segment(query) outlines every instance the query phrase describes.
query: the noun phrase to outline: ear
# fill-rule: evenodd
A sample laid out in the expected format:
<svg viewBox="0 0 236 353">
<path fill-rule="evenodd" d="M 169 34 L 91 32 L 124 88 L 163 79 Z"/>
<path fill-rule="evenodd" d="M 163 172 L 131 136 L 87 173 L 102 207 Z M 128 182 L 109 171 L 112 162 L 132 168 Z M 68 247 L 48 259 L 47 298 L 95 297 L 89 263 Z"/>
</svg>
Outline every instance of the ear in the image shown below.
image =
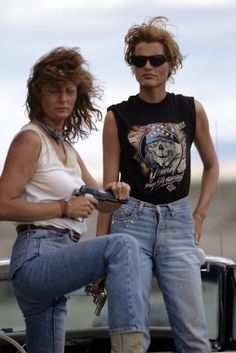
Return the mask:
<svg viewBox="0 0 236 353">
<path fill-rule="evenodd" d="M 169 72 L 167 77 L 169 78 L 171 75 L 173 70 L 173 66 L 171 65 L 170 64 L 171 63 L 168 63 L 169 65 Z"/>
</svg>

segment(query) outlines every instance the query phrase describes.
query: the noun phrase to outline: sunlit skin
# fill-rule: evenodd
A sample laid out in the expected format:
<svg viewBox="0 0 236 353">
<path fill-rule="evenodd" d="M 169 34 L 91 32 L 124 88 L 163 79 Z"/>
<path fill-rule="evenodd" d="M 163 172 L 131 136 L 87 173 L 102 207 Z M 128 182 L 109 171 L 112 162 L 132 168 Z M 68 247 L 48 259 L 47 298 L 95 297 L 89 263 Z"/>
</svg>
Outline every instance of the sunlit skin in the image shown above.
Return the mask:
<svg viewBox="0 0 236 353">
<path fill-rule="evenodd" d="M 166 83 L 168 76 L 171 71 L 170 63 L 166 62 L 161 65 L 157 67 L 152 66 L 148 59 L 145 66 L 141 68 L 133 67 L 132 68 L 136 78 L 140 86 L 140 98 L 148 102 L 157 102 L 157 94 L 160 100 L 164 98 L 166 94 Z M 145 56 L 158 55 L 164 55 L 164 49 L 162 44 L 158 42 L 149 43 L 141 42 L 136 45 L 135 51 L 135 55 Z"/>
<path fill-rule="evenodd" d="M 194 211 L 193 216 L 195 227 L 195 241 L 198 246 L 201 236 L 202 224 L 207 212 L 208 208 L 216 187 L 219 171 L 219 167 L 213 143 L 210 135 L 208 119 L 205 111 L 202 105 L 199 101 L 195 100 L 196 120 L 196 130 L 194 143 L 198 151 L 203 164 L 203 170 L 201 190 L 198 202 Z M 132 66 L 132 70 L 139 85 L 139 97 L 144 101 L 148 103 L 159 103 L 164 99 L 167 93 L 166 88 L 167 81 L 172 69 L 168 61 L 157 67 L 152 66 L 148 59 L 145 66 L 140 68 Z M 119 180 L 121 146 L 119 142 L 118 131 L 115 118 L 112 111 L 108 111 L 105 118 L 103 134 L 104 181 L 105 186 L 112 180 Z M 136 45 L 134 55 L 148 56 L 155 55 L 164 55 L 164 49 L 162 44 L 156 41 L 152 43 L 141 42 Z M 107 234 L 110 225 L 111 215 L 100 215 L 98 219 L 97 234 Z"/>
<path fill-rule="evenodd" d="M 56 130 L 62 130 L 64 122 L 67 117 L 71 115 L 77 98 L 77 89 L 76 85 L 72 82 L 68 81 L 64 85 L 56 86 L 52 86 L 48 84 L 42 85 L 41 90 L 41 105 L 44 112 L 44 122 Z"/>
<path fill-rule="evenodd" d="M 37 134 L 33 131 L 24 131 L 17 135 L 11 144 L 2 174 L 0 180 L 0 220 L 11 220 L 26 221 L 47 219 L 61 216 L 61 210 L 58 202 L 39 203 L 29 202 L 21 198 L 23 192 L 26 185 L 35 173 L 41 148 L 41 142 Z M 77 97 L 77 87 L 72 81 L 68 81 L 64 84 L 56 85 L 42 84 L 40 94 L 40 104 L 43 111 L 43 119 L 44 123 L 58 131 L 62 130 L 66 119 L 72 114 Z M 71 219 L 79 217 L 86 218 L 93 212 L 95 208 L 102 212 L 114 211 L 120 204 L 102 203 L 93 197 L 84 196 L 75 198 L 68 201 L 69 208 L 68 215 Z M 129 196 L 130 187 L 125 183 L 111 181 L 107 186 L 107 189 L 111 190 L 115 197 L 119 199 L 125 199 Z M 87 169 L 79 154 L 75 151 L 81 170 L 83 182 L 90 186 L 99 187 L 97 183 Z M 62 142 L 58 144 L 52 137 L 48 136 L 58 157 L 65 166 L 67 162 L 67 156 L 65 148 Z M 31 121 L 39 126 L 37 119 Z"/>
</svg>

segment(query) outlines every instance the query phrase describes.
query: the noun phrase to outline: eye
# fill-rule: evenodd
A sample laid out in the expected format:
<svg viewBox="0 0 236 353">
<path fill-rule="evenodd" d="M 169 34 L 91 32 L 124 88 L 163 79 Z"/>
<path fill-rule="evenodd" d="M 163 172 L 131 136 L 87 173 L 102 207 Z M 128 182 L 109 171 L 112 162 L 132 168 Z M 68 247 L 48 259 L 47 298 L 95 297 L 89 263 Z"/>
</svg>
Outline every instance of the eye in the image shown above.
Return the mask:
<svg viewBox="0 0 236 353">
<path fill-rule="evenodd" d="M 54 87 L 50 87 L 49 89 L 48 87 L 48 92 L 51 94 L 55 94 L 59 93 L 59 88 Z"/>
<path fill-rule="evenodd" d="M 68 87 L 66 90 L 67 94 L 72 95 L 76 94 L 77 91 L 76 88 L 72 87 Z"/>
</svg>

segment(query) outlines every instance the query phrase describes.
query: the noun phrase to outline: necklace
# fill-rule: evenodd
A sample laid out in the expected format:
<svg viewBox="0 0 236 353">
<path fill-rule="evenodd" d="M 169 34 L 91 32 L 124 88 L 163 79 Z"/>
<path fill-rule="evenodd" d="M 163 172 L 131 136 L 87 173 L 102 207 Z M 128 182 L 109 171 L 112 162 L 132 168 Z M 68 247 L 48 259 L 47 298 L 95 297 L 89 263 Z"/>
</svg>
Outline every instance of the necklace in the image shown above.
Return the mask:
<svg viewBox="0 0 236 353">
<path fill-rule="evenodd" d="M 60 141 L 64 141 L 64 138 L 63 131 L 57 131 L 52 128 L 51 127 L 47 125 L 43 122 L 37 119 L 37 121 L 42 128 L 57 142 L 58 145 Z"/>
</svg>

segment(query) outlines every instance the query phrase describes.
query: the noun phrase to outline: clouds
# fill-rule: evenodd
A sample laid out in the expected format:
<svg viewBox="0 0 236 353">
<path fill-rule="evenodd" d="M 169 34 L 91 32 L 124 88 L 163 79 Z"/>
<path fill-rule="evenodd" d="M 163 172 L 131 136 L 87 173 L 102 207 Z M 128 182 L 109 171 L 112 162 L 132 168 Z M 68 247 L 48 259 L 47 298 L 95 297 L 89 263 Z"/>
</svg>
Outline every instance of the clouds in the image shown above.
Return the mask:
<svg viewBox="0 0 236 353">
<path fill-rule="evenodd" d="M 160 5 L 166 5 L 167 7 L 186 8 L 184 9 L 188 8 L 192 10 L 198 8 L 206 8 L 219 7 L 219 8 L 232 6 L 235 7 L 235 1 L 233 0 L 227 0 L 223 1 L 221 0 L 203 0 L 193 1 L 185 0 L 181 0 L 177 2 L 175 0 L 169 1 L 162 0 L 157 2 Z"/>
<path fill-rule="evenodd" d="M 0 167 L 4 160 L 8 146 L 12 137 L 23 123 L 27 121 L 24 112 L 24 104 L 26 92 L 26 83 L 31 67 L 39 57 L 51 49 L 61 45 L 80 47 L 83 56 L 88 60 L 89 68 L 99 82 L 102 82 L 105 90 L 102 106 L 104 113 L 107 106 L 115 102 L 125 99 L 131 94 L 137 94 L 138 87 L 129 69 L 125 64 L 123 56 L 124 44 L 123 40 L 127 30 L 131 25 L 142 22 L 149 17 L 157 15 L 165 15 L 169 20 L 168 28 L 174 33 L 182 51 L 186 56 L 183 69 L 178 72 L 175 79 L 175 85 L 168 85 L 169 90 L 194 96 L 202 102 L 208 114 L 212 130 L 217 122 L 221 140 L 235 139 L 236 115 L 235 91 L 236 77 L 234 66 L 236 51 L 235 41 L 236 33 L 236 5 L 235 0 L 198 0 L 194 1 L 184 0 L 69 0 L 42 0 L 38 2 L 27 0 L 12 0 L 0 3 L 1 58 L 0 56 L 0 87 L 1 103 L 0 107 L 1 121 L 4 129 L 1 133 Z M 101 134 L 97 133 L 85 143 L 77 144 L 84 157 L 89 159 L 93 165 L 101 162 Z"/>
</svg>

